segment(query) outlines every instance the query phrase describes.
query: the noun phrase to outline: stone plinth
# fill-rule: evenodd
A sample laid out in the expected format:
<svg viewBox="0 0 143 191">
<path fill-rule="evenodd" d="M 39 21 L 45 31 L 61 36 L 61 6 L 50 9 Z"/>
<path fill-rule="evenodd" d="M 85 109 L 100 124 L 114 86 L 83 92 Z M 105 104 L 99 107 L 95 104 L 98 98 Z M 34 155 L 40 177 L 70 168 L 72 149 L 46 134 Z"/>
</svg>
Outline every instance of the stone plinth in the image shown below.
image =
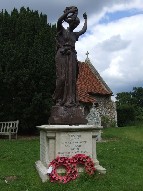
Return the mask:
<svg viewBox="0 0 143 191">
<path fill-rule="evenodd" d="M 96 169 L 101 173 L 106 173 L 106 169 L 99 165 L 99 161 L 97 160 L 96 145 L 96 139 L 101 128 L 102 127 L 98 128 L 93 125 L 76 125 L 78 126 L 72 125 L 73 126 L 65 125 L 41 125 L 43 126 L 38 126 L 38 127 L 40 131 L 40 160 L 36 162 L 36 167 L 43 182 L 47 181 L 48 180 L 47 171 L 49 165 L 51 161 L 55 159 L 57 156 L 61 156 L 70 157 L 75 155 L 76 154 L 84 154 L 90 156 L 93 160 Z M 62 172 L 62 168 L 59 172 L 59 173 Z"/>
<path fill-rule="evenodd" d="M 51 115 L 49 119 L 49 124 L 56 125 L 54 124 L 59 125 L 66 125 L 64 124 L 74 125 L 87 124 L 87 122 L 88 122 L 83 113 L 82 108 L 78 107 L 71 107 L 57 106 L 53 106 L 51 110 Z"/>
</svg>

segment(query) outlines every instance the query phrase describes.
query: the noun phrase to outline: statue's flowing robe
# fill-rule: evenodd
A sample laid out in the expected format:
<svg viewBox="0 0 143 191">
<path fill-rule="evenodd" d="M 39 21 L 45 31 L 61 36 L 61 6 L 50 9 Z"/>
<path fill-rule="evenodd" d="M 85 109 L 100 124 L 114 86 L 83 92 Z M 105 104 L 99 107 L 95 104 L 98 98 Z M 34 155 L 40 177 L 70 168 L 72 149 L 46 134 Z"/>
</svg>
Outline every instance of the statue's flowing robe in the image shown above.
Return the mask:
<svg viewBox="0 0 143 191">
<path fill-rule="evenodd" d="M 57 104 L 58 105 L 69 106 L 73 106 L 77 105 L 78 101 L 77 97 L 76 84 L 78 73 L 78 69 L 77 54 L 75 48 L 75 43 L 78 39 L 78 33 L 68 31 L 68 29 L 64 29 L 62 26 L 61 32 L 60 30 L 57 34 L 57 51 L 55 59 L 56 65 L 56 73 L 57 77 L 56 84 L 56 89 L 54 94 L 53 97 Z"/>
</svg>

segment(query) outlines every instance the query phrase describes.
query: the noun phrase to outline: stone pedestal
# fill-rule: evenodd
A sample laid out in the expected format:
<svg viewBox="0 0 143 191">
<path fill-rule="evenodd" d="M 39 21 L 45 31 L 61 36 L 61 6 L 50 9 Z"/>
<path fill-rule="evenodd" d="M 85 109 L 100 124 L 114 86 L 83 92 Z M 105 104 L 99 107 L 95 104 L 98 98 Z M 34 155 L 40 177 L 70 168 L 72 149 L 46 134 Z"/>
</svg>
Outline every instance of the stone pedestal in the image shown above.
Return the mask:
<svg viewBox="0 0 143 191">
<path fill-rule="evenodd" d="M 96 169 L 101 173 L 106 173 L 106 169 L 99 165 L 99 161 L 97 160 L 96 145 L 96 139 L 101 128 L 102 127 L 98 127 L 98 128 L 93 125 L 76 125 L 78 126 L 72 125 L 73 126 L 65 125 L 41 125 L 43 126 L 38 126 L 38 127 L 40 131 L 40 160 L 36 162 L 36 167 L 41 178 L 43 182 L 47 181 L 48 180 L 47 171 L 49 165 L 51 161 L 55 159 L 57 156 L 61 156 L 70 157 L 76 154 L 84 154 L 90 156 L 93 160 Z M 62 168 L 61 171 L 59 172 L 62 172 Z"/>
<path fill-rule="evenodd" d="M 87 122 L 88 122 L 83 113 L 82 108 L 78 107 L 71 107 L 57 106 L 53 106 L 51 110 L 51 115 L 49 119 L 49 124 L 59 125 L 63 125 L 67 124 L 70 125 L 74 125 L 87 124 Z"/>
</svg>

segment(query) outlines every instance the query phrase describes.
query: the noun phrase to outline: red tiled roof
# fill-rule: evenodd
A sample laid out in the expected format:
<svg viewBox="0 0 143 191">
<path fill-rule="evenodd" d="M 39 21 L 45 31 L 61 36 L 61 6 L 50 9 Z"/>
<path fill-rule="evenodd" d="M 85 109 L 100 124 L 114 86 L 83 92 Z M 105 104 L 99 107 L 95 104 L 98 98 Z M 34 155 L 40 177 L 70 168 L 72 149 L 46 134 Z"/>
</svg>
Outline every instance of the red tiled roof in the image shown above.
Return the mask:
<svg viewBox="0 0 143 191">
<path fill-rule="evenodd" d="M 107 85 L 105 87 L 105 81 L 103 84 L 102 78 L 96 75 L 91 68 L 88 63 L 80 62 L 79 63 L 79 74 L 77 82 L 77 89 L 79 100 L 79 101 L 84 102 L 89 102 L 94 103 L 96 101 L 94 97 L 89 94 L 89 93 L 105 95 L 112 95 L 112 91 L 111 93 L 110 89 L 106 89 L 108 88 Z"/>
</svg>

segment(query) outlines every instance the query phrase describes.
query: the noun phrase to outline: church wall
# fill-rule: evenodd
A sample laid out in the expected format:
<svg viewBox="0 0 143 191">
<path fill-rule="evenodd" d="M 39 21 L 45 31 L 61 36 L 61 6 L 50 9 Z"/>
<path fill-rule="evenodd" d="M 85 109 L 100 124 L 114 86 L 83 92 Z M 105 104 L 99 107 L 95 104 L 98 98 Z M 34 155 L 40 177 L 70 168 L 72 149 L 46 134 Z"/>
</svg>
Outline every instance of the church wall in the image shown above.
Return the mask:
<svg viewBox="0 0 143 191">
<path fill-rule="evenodd" d="M 96 100 L 96 109 L 100 117 L 102 118 L 102 116 L 107 117 L 111 122 L 115 122 L 115 126 L 117 126 L 117 115 L 116 106 L 115 102 L 111 100 L 111 96 L 95 96 Z M 88 115 L 92 108 L 92 104 L 82 103 L 81 102 L 81 106 L 84 108 L 84 112 L 86 116 Z M 95 121 L 95 119 L 92 120 Z"/>
<path fill-rule="evenodd" d="M 114 101 L 112 101 L 110 96 L 106 97 L 108 96 L 96 96 L 96 103 L 98 103 L 98 105 L 97 110 L 101 117 L 104 116 L 108 117 L 110 120 L 115 122 L 117 127 L 117 116 L 116 105 Z"/>
</svg>

